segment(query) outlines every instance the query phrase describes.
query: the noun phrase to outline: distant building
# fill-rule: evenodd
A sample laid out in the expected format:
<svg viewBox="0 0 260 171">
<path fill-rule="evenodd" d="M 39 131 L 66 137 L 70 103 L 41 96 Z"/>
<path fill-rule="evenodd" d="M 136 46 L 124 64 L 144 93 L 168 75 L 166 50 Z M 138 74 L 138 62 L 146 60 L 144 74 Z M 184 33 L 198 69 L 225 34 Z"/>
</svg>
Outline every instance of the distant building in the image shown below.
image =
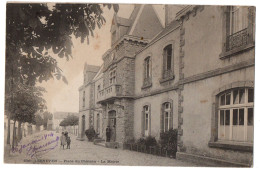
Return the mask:
<svg viewBox="0 0 260 171">
<path fill-rule="evenodd" d="M 79 89 L 79 139 L 86 139 L 84 131 L 92 126 L 104 140 L 106 126 L 115 127 L 116 136 L 115 141 L 121 148 L 123 143 L 133 138 L 138 139 L 142 137 L 152 136 L 159 140 L 161 132 L 165 132 L 172 128 L 178 130 L 178 147 L 177 158 L 210 163 L 219 163 L 227 165 L 250 166 L 253 160 L 254 86 L 255 52 L 255 17 L 255 7 L 221 6 L 199 6 L 195 5 L 179 6 L 166 5 L 165 25 L 160 20 L 152 5 L 136 5 L 129 19 L 119 17 L 114 14 L 111 30 L 111 48 L 106 51 L 102 57 L 104 64 L 100 67 L 85 65 L 84 72 L 84 83 Z"/>
</svg>

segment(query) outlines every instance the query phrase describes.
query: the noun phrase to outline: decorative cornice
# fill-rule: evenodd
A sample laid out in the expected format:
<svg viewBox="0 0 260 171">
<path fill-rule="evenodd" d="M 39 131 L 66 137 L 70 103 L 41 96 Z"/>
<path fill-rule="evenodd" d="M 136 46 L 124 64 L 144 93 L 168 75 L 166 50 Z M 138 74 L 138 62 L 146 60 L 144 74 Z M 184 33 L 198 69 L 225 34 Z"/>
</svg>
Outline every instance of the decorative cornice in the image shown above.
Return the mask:
<svg viewBox="0 0 260 171">
<path fill-rule="evenodd" d="M 146 93 L 145 93 L 141 95 L 137 95 L 133 98 L 135 99 L 138 99 L 150 96 L 152 96 L 163 93 L 174 90 L 177 90 L 178 88 L 178 84 L 176 84 L 172 87 L 166 88 L 160 90 L 156 90 Z"/>
<path fill-rule="evenodd" d="M 185 84 L 201 80 L 212 77 L 223 74 L 237 70 L 245 68 L 252 66 L 254 66 L 255 62 L 255 59 L 251 59 L 246 61 L 245 61 L 235 64 L 227 66 L 213 70 L 199 74 L 195 75 L 185 78 L 184 79 L 179 81 L 180 84 Z"/>
</svg>

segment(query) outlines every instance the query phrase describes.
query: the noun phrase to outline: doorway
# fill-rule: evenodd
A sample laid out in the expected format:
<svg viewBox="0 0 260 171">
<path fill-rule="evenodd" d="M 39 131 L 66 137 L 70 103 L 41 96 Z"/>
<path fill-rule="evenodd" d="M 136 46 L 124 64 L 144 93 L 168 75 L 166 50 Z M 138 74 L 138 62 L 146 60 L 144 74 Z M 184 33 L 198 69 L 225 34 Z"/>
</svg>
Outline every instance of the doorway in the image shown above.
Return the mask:
<svg viewBox="0 0 260 171">
<path fill-rule="evenodd" d="M 110 127 L 111 131 L 111 141 L 114 142 L 116 141 L 116 111 L 114 110 L 110 111 L 108 113 L 108 126 Z"/>
</svg>

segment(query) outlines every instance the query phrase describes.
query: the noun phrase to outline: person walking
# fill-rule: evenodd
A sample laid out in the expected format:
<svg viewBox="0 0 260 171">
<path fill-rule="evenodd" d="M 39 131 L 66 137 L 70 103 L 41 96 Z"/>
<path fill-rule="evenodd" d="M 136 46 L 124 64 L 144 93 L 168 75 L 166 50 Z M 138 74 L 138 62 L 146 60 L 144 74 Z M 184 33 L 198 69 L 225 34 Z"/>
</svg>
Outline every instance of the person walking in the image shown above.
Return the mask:
<svg viewBox="0 0 260 171">
<path fill-rule="evenodd" d="M 70 149 L 70 146 L 71 140 L 69 136 L 67 138 L 67 149 Z"/>
<path fill-rule="evenodd" d="M 66 137 L 64 133 L 65 132 L 62 132 L 62 136 L 60 137 L 61 145 L 63 148 L 64 150 L 64 147 L 67 143 Z"/>
</svg>

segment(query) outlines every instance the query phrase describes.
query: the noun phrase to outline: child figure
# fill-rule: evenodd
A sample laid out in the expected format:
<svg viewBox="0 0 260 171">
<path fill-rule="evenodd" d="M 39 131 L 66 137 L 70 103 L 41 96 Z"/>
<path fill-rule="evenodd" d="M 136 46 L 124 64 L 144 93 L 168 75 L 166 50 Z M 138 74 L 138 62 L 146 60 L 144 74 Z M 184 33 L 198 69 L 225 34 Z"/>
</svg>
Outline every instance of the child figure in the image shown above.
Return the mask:
<svg viewBox="0 0 260 171">
<path fill-rule="evenodd" d="M 70 137 L 67 137 L 67 149 L 70 149 L 70 145 L 71 141 Z"/>
</svg>

